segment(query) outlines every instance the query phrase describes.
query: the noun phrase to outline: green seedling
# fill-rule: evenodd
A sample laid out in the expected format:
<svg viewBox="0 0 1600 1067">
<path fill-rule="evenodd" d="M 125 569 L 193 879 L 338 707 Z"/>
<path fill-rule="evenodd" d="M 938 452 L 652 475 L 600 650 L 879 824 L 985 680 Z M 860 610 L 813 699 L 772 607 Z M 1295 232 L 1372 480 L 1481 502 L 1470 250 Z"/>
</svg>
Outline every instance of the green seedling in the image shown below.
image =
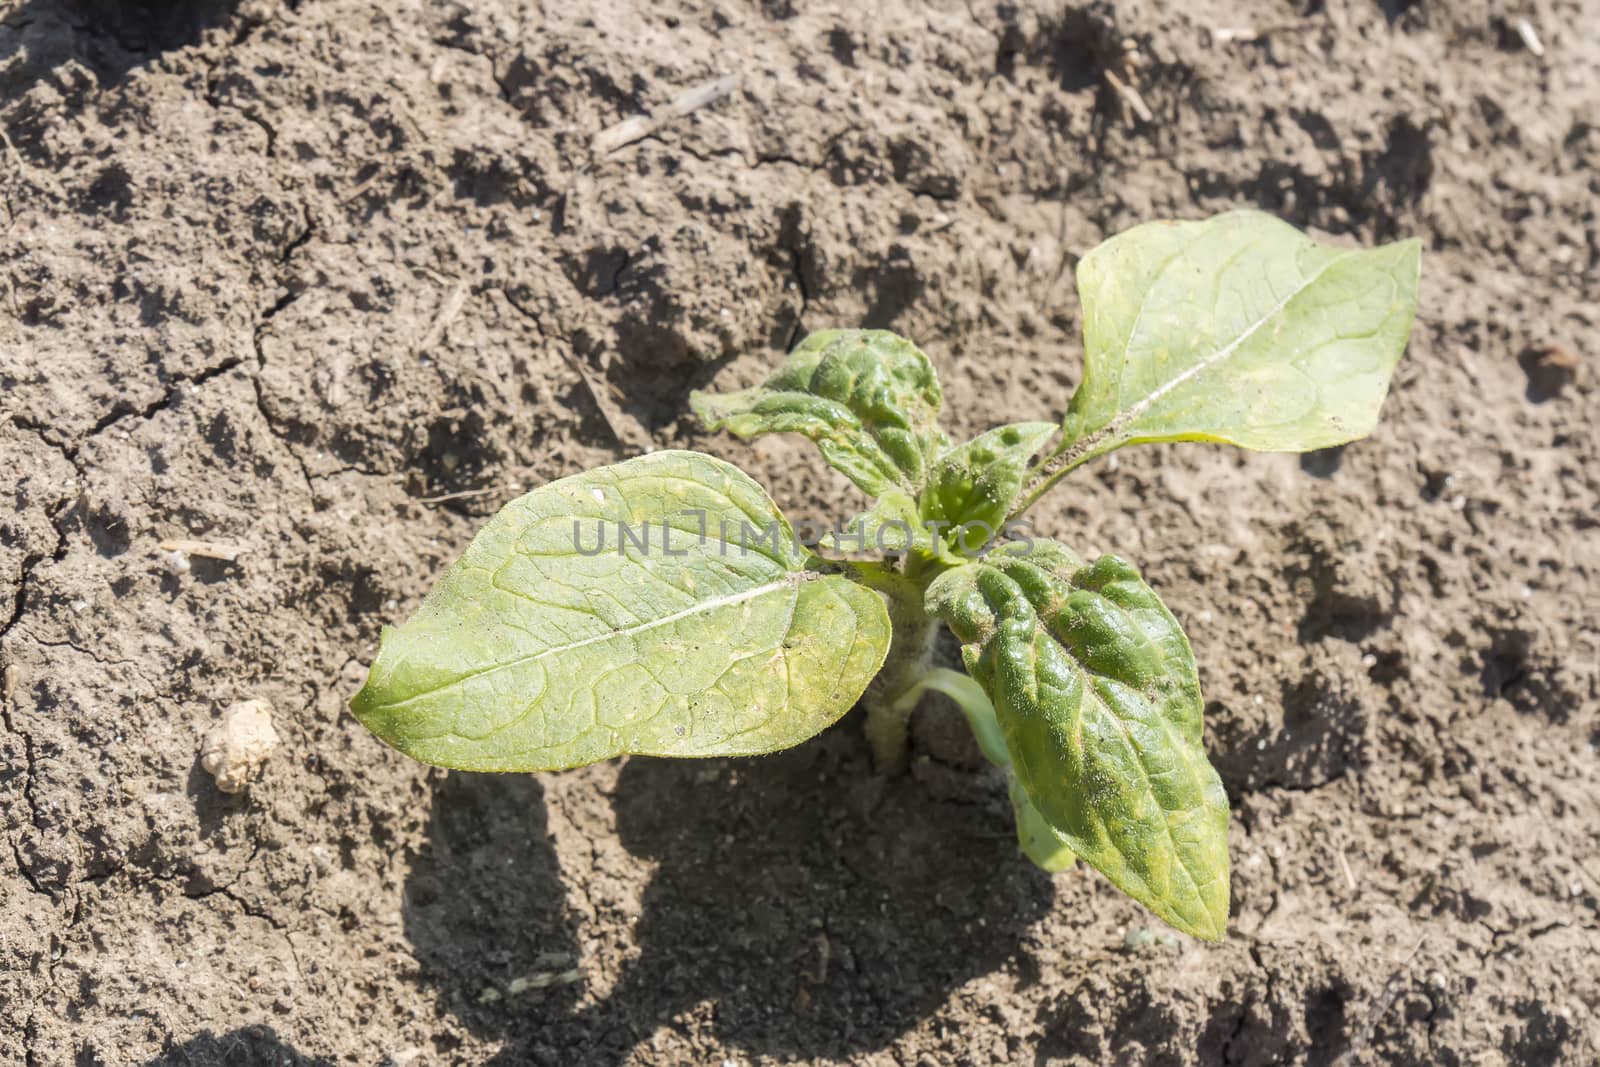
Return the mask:
<svg viewBox="0 0 1600 1067">
<path fill-rule="evenodd" d="M 1202 746 L 1202 703 L 1195 659 L 1179 623 L 1133 566 L 1109 554 L 1087 563 L 1064 544 L 1021 533 L 1020 516 L 1069 471 L 1128 444 L 1205 440 L 1270 451 L 1304 451 L 1342 444 L 1370 433 L 1412 326 L 1421 253 L 1415 240 L 1369 250 L 1325 247 L 1263 213 L 1234 212 L 1205 221 L 1142 224 L 1092 249 L 1076 268 L 1084 321 L 1084 374 L 1061 423 L 1018 422 L 954 446 L 940 427 L 941 391 L 930 361 L 912 343 L 887 331 L 831 330 L 808 336 L 762 386 L 726 395 L 694 394 L 691 405 L 707 425 L 747 437 L 776 432 L 800 433 L 874 502 L 865 513 L 822 538 L 801 538 L 757 483 L 727 462 L 694 452 L 662 451 L 559 480 L 507 504 L 480 532 L 407 623 L 387 629 L 354 714 L 388 744 L 431 765 L 486 771 L 541 771 L 576 767 L 624 754 L 704 758 L 769 753 L 805 742 L 861 701 L 877 765 L 892 772 L 906 760 L 907 719 L 926 691 L 942 692 L 965 712 L 983 754 L 1007 776 L 1021 850 L 1042 868 L 1059 871 L 1080 857 L 1176 929 L 1209 940 L 1223 937 L 1229 908 L 1228 797 Z M 965 673 L 934 662 L 939 624 L 959 638 Z"/>
</svg>

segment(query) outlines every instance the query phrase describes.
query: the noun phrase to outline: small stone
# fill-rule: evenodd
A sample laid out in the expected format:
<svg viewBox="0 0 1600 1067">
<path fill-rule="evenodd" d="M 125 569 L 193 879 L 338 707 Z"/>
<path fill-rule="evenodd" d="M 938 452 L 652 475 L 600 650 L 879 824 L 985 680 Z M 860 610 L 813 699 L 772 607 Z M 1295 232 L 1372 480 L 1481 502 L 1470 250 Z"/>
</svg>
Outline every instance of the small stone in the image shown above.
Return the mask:
<svg viewBox="0 0 1600 1067">
<path fill-rule="evenodd" d="M 267 758 L 280 741 L 272 724 L 270 704 L 263 700 L 249 700 L 229 706 L 223 713 L 220 721 L 206 737 L 201 756 L 202 767 L 214 777 L 217 788 L 225 793 L 240 793 L 258 775 Z"/>
</svg>

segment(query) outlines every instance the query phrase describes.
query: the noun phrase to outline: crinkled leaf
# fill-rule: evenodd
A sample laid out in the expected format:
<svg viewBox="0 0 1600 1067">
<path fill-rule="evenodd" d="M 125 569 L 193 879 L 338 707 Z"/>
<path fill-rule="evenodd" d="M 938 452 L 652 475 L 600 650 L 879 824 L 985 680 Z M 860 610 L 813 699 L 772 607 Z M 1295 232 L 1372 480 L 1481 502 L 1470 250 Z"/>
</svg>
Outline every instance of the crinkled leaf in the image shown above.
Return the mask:
<svg viewBox="0 0 1600 1067">
<path fill-rule="evenodd" d="M 1085 375 L 1064 419 L 1068 452 L 1078 457 L 1101 454 L 1126 443 L 1207 439 L 1267 451 L 1304 451 L 1345 443 L 1370 433 L 1411 330 L 1419 278 L 1420 242 L 1410 240 L 1372 249 L 1320 246 L 1286 223 L 1260 212 L 1238 211 L 1199 222 L 1155 222 L 1135 227 L 1092 249 L 1077 266 L 1077 282 L 1085 320 Z"/>
<path fill-rule="evenodd" d="M 960 639 L 969 671 L 991 696 L 1016 775 L 1032 804 L 1077 854 L 1174 927 L 1202 938 L 1221 939 L 1229 910 L 1228 799 L 1201 745 L 1202 707 L 1193 653 L 1176 621 L 1131 565 L 1107 555 L 1088 566 L 1054 542 L 1036 541 L 1030 546 L 1004 546 L 983 560 L 947 572 L 933 582 L 927 593 L 928 612 L 945 620 Z"/>
<path fill-rule="evenodd" d="M 947 442 L 937 424 L 942 395 L 932 364 L 913 343 L 891 332 L 879 330 L 828 330 L 811 334 L 789 355 L 782 366 L 762 386 L 726 394 L 691 393 L 691 407 L 710 429 L 723 429 L 745 438 L 767 433 L 794 432 L 816 441 L 826 461 L 874 497 L 895 486 L 915 496 L 925 480 L 928 464 Z"/>
<path fill-rule="evenodd" d="M 958 552 L 973 554 L 1002 531 L 1009 511 L 1018 498 L 1032 458 L 1058 430 L 1054 423 L 1030 422 L 998 427 L 944 453 L 934 462 L 922 500 L 923 520 L 950 524 L 943 536 L 946 544 Z M 960 539 L 963 527 L 970 531 L 964 542 Z"/>
<path fill-rule="evenodd" d="M 959 559 L 946 551 L 943 543 L 933 537 L 928 526 L 921 519 L 916 501 L 901 489 L 889 488 L 882 493 L 869 509 L 844 523 L 840 529 L 828 533 L 818 543 L 819 552 L 829 558 L 866 556 L 871 558 L 914 553 L 930 558 L 944 558 L 955 564 Z"/>
<path fill-rule="evenodd" d="M 406 624 L 385 631 L 367 683 L 351 704 L 357 717 L 382 739 L 423 762 L 474 770 L 523 771 L 568 768 L 626 753 L 672 756 L 714 756 L 765 753 L 795 745 L 828 726 L 853 705 L 884 660 L 891 627 L 882 597 L 841 577 L 815 574 L 780 513 L 757 484 L 728 463 L 690 452 L 660 452 L 558 481 L 509 503 L 485 526 Z"/>
</svg>

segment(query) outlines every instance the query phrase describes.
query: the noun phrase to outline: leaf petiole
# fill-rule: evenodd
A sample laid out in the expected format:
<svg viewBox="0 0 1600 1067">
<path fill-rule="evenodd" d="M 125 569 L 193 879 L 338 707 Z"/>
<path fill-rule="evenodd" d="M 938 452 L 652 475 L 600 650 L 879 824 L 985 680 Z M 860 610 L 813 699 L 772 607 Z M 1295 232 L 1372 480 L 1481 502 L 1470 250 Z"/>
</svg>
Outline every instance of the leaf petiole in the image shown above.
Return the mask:
<svg viewBox="0 0 1600 1067">
<path fill-rule="evenodd" d="M 892 707 L 896 712 L 909 715 L 925 691 L 932 690 L 949 697 L 963 712 L 986 759 L 997 767 L 1004 768 L 1010 766 L 1010 757 L 996 718 L 992 703 L 980 684 L 968 675 L 948 668 L 936 667 L 924 671 L 911 687 L 894 700 Z"/>
<path fill-rule="evenodd" d="M 1097 447 L 1106 435 L 1095 434 L 1081 440 L 1064 443 L 1030 471 L 1029 479 L 1018 499 L 1007 516 L 1008 521 L 1018 518 L 1071 471 L 1110 450 Z"/>
</svg>

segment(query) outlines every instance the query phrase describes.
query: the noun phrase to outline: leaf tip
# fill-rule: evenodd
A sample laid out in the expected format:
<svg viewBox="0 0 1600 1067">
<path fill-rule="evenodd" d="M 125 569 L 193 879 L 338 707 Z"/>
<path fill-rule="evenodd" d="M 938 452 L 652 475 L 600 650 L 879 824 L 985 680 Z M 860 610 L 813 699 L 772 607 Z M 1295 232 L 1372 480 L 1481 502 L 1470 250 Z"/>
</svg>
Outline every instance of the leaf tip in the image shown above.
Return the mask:
<svg viewBox="0 0 1600 1067">
<path fill-rule="evenodd" d="M 688 401 L 692 413 L 709 429 L 714 429 L 718 418 L 715 408 L 715 399 L 713 395 L 701 390 L 693 390 L 689 395 Z"/>
<path fill-rule="evenodd" d="M 1420 275 L 1421 261 L 1423 250 L 1422 238 L 1413 237 L 1394 242 L 1384 247 L 1393 252 L 1395 256 L 1404 266 L 1405 272 L 1413 283 L 1414 290 L 1416 280 Z"/>
<path fill-rule="evenodd" d="M 1224 851 L 1220 870 L 1216 879 L 1200 888 L 1198 907 L 1184 916 L 1186 922 L 1180 929 L 1201 940 L 1216 943 L 1225 940 L 1231 904 L 1231 885 L 1230 868 Z"/>
<path fill-rule="evenodd" d="M 1229 896 L 1224 892 L 1216 903 L 1220 905 L 1209 907 L 1205 914 L 1205 922 L 1194 929 L 1193 933 L 1198 939 L 1214 943 L 1220 943 L 1226 939 L 1229 910 Z"/>
<path fill-rule="evenodd" d="M 377 676 L 378 661 L 375 660 L 361 689 L 350 698 L 348 706 L 353 716 L 364 726 L 386 744 L 396 748 L 400 747 L 391 717 L 382 713 L 391 702 Z"/>
<path fill-rule="evenodd" d="M 430 762 L 415 751 L 414 718 L 405 714 L 401 706 L 415 693 L 408 691 L 409 684 L 403 676 L 406 672 L 400 669 L 405 658 L 399 649 L 403 639 L 402 630 L 385 624 L 381 632 L 378 650 L 370 665 L 361 688 L 348 701 L 349 710 L 356 720 L 386 745 L 414 758 Z"/>
<path fill-rule="evenodd" d="M 1226 939 L 1231 897 L 1225 879 L 1220 893 L 1203 894 L 1198 901 L 1191 902 L 1192 906 L 1175 906 L 1172 901 L 1141 900 L 1155 915 L 1180 932 L 1205 942 L 1220 943 Z"/>
</svg>

